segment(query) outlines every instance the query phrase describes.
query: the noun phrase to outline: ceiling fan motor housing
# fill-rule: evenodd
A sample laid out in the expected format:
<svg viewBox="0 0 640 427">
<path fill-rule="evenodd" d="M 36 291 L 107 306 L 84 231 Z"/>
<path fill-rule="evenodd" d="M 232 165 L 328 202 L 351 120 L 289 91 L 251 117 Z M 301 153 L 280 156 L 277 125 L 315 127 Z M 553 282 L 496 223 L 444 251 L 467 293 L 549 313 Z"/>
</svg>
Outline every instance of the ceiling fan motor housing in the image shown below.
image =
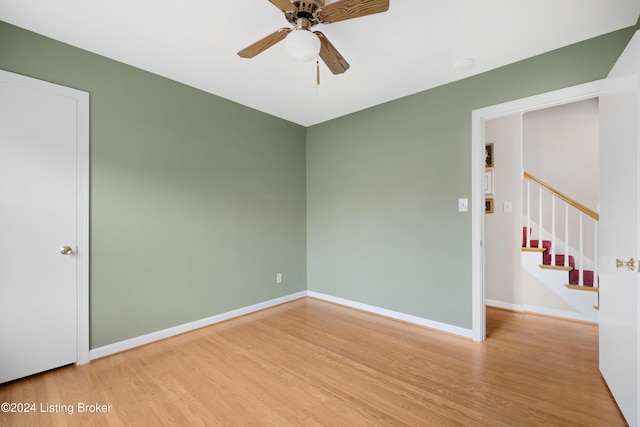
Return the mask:
<svg viewBox="0 0 640 427">
<path fill-rule="evenodd" d="M 285 16 L 289 22 L 299 28 L 301 27 L 307 29 L 321 23 L 321 19 L 318 15 L 324 5 L 324 0 L 300 0 L 298 1 L 293 1 L 294 10 L 285 12 Z"/>
</svg>

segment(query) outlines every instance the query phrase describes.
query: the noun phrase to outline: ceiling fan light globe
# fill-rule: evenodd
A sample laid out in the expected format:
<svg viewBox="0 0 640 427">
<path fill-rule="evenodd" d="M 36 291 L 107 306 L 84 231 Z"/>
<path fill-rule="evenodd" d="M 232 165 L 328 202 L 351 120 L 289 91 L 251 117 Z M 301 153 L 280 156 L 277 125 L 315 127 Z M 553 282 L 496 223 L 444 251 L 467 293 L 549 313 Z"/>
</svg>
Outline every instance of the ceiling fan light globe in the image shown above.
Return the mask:
<svg viewBox="0 0 640 427">
<path fill-rule="evenodd" d="M 287 36 L 285 42 L 285 48 L 289 56 L 301 62 L 306 62 L 314 59 L 318 57 L 320 51 L 321 43 L 319 39 L 315 34 L 308 30 L 303 29 L 299 29 L 290 32 Z"/>
</svg>

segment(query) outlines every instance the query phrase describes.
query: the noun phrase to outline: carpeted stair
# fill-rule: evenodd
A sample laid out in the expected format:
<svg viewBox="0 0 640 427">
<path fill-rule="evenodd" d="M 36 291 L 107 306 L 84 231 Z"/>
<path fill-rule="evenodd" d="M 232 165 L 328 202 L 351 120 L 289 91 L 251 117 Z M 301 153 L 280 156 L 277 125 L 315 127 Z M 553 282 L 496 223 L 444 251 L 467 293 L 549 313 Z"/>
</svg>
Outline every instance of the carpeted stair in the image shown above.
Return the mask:
<svg viewBox="0 0 640 427">
<path fill-rule="evenodd" d="M 542 265 L 547 266 L 564 266 L 565 254 L 555 254 L 555 263 L 552 263 L 551 248 L 552 242 L 548 240 L 542 240 Z M 568 264 L 570 271 L 568 271 L 569 283 L 571 285 L 578 285 L 579 279 L 579 270 L 575 270 L 575 262 L 574 257 L 570 255 L 569 257 Z M 590 270 L 583 270 L 583 285 L 586 287 L 593 287 L 594 281 L 594 272 Z M 523 236 L 522 247 L 526 248 L 527 227 L 523 227 Z M 530 248 L 538 248 L 539 240 L 530 240 Z M 531 233 L 531 229 L 529 229 L 529 233 Z"/>
</svg>

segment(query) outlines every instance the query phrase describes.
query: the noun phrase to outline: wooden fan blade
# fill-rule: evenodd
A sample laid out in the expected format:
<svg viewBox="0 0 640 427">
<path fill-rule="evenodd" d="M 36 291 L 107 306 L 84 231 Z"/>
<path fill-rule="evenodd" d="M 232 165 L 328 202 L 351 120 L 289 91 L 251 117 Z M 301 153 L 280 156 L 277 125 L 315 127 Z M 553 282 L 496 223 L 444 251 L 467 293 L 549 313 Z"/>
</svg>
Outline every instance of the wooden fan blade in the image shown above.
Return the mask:
<svg viewBox="0 0 640 427">
<path fill-rule="evenodd" d="M 237 53 L 240 57 L 245 58 L 252 58 L 284 39 L 291 30 L 290 28 L 281 28 L 273 33 L 256 42 L 242 50 Z"/>
<path fill-rule="evenodd" d="M 284 12 L 291 11 L 295 9 L 295 8 L 290 0 L 269 0 L 270 2 Z"/>
<path fill-rule="evenodd" d="M 319 14 L 323 22 L 330 23 L 351 19 L 377 13 L 386 12 L 389 8 L 389 0 L 344 0 L 328 5 L 323 8 Z"/>
<path fill-rule="evenodd" d="M 320 57 L 333 74 L 341 74 L 348 70 L 350 66 L 344 58 L 325 36 L 322 32 L 317 31 L 313 33 L 319 37 L 321 42 Z"/>
</svg>

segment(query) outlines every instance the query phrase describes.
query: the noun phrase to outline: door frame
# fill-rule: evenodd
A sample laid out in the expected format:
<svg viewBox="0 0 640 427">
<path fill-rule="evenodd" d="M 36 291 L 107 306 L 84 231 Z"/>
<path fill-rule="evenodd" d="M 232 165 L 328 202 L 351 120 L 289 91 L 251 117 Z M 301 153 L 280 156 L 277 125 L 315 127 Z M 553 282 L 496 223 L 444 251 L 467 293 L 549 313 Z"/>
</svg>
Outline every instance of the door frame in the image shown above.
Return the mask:
<svg viewBox="0 0 640 427">
<path fill-rule="evenodd" d="M 0 80 L 12 84 L 75 100 L 77 106 L 76 127 L 77 136 L 76 143 L 77 152 L 76 159 L 76 192 L 77 196 L 76 205 L 77 249 L 75 255 L 77 259 L 76 272 L 77 281 L 76 286 L 77 291 L 76 348 L 77 359 L 76 364 L 84 364 L 89 362 L 89 159 L 89 134 L 90 130 L 89 113 L 89 93 L 75 89 L 2 70 L 0 70 Z"/>
<path fill-rule="evenodd" d="M 486 323 L 484 261 L 485 257 L 484 250 L 484 177 L 485 161 L 484 157 L 485 147 L 485 121 L 527 112 L 598 97 L 601 92 L 604 79 L 591 82 L 570 87 L 478 109 L 472 111 L 472 130 L 471 157 L 472 191 L 471 204 L 472 226 L 472 337 L 473 341 L 484 341 L 486 337 Z"/>
</svg>

